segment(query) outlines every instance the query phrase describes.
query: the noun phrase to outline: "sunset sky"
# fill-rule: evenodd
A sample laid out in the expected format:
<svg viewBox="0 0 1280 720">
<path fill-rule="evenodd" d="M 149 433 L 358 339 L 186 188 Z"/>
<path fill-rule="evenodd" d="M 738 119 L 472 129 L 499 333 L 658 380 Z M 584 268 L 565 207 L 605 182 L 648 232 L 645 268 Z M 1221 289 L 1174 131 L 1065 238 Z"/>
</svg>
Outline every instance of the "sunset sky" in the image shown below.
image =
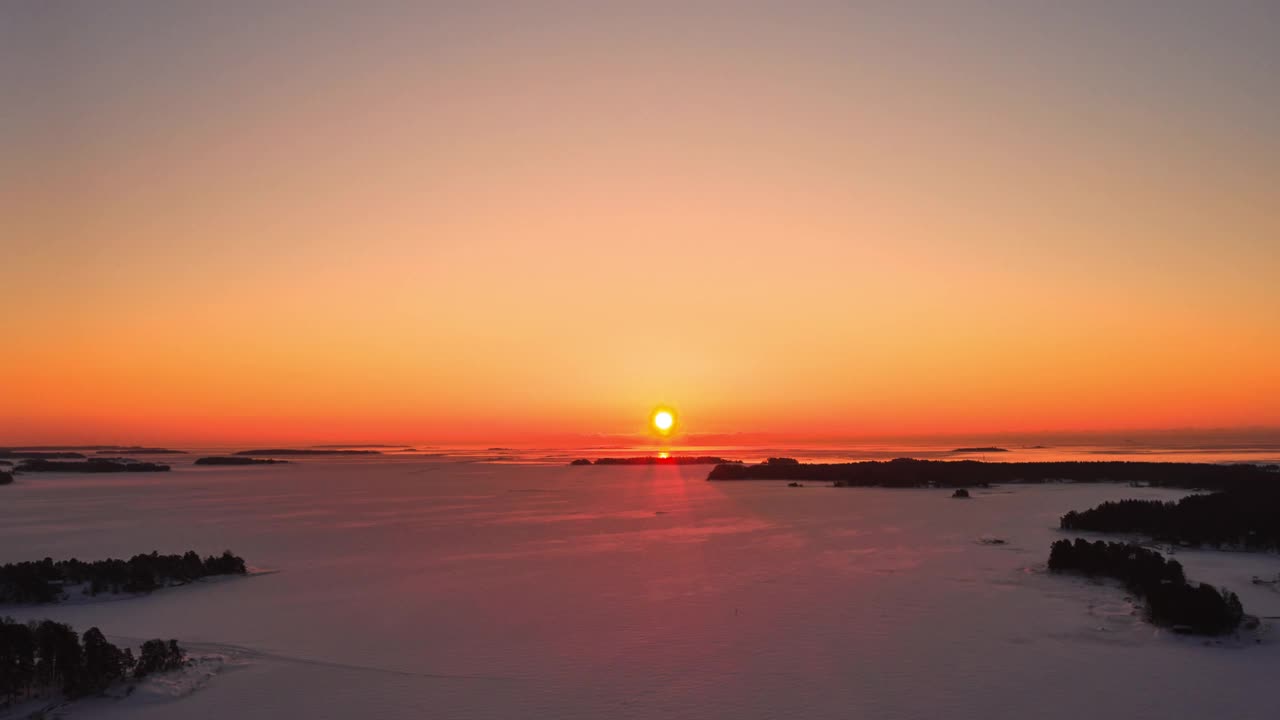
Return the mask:
<svg viewBox="0 0 1280 720">
<path fill-rule="evenodd" d="M 521 442 L 642 432 L 656 405 L 677 408 L 684 433 L 751 433 L 772 438 L 1280 425 L 1280 4 L 1261 2 L 635 2 L 330 3 L 11 2 L 0 10 L 0 303 L 0 444 L 77 442 L 388 441 Z"/>
</svg>

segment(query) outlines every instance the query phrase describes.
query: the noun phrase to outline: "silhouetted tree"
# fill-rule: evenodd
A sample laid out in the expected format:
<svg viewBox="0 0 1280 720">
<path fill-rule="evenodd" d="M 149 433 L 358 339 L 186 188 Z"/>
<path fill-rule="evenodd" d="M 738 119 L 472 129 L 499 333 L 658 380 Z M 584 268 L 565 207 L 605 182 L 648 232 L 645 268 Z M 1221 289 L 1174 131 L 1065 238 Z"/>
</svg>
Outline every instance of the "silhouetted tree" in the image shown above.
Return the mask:
<svg viewBox="0 0 1280 720">
<path fill-rule="evenodd" d="M 109 643 L 98 628 L 94 627 L 86 631 L 82 637 L 84 658 L 84 667 L 81 690 L 85 693 L 99 693 L 127 676 L 132 669 L 133 660 L 132 655 Z"/>
<path fill-rule="evenodd" d="M 153 673 L 179 669 L 185 664 L 185 654 L 173 639 L 167 642 L 157 639 L 144 642 L 133 673 L 136 678 L 142 678 Z"/>
<path fill-rule="evenodd" d="M 91 628 L 83 634 L 83 641 L 69 626 L 49 620 L 22 624 L 8 618 L 0 618 L 0 708 L 16 700 L 57 692 L 72 698 L 100 692 L 131 677 L 181 668 L 185 663 L 185 653 L 175 641 L 150 640 L 144 643 L 148 664 L 143 672 L 137 672 L 132 649 L 122 650 L 108 641 L 98 628 Z"/>
<path fill-rule="evenodd" d="M 36 650 L 34 630 L 27 625 L 18 623 L 9 618 L 0 618 L 0 697 L 9 703 L 27 693 L 34 683 Z"/>
<path fill-rule="evenodd" d="M 211 575 L 220 574 L 246 574 L 246 569 L 245 564 L 243 559 L 233 554 L 230 550 L 227 550 L 219 556 L 206 558 L 204 562 L 205 574 Z"/>
<path fill-rule="evenodd" d="M 59 688 L 68 695 L 76 695 L 80 687 L 82 664 L 82 651 L 78 636 L 70 626 L 45 619 L 35 626 L 34 631 L 37 659 L 35 665 L 36 682 L 44 687 Z"/>
</svg>

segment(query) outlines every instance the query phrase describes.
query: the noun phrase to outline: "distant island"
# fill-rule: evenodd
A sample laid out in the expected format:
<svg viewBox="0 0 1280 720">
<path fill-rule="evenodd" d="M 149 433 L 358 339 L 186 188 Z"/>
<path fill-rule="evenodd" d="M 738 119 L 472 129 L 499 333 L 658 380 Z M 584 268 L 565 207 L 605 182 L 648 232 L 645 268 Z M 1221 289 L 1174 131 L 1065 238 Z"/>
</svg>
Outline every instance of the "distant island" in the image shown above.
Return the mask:
<svg viewBox="0 0 1280 720">
<path fill-rule="evenodd" d="M 18 472 L 68 472 L 91 473 L 141 472 L 165 472 L 170 470 L 170 466 L 156 463 L 136 461 L 123 458 L 92 458 L 78 461 L 62 461 L 39 459 L 25 460 L 14 469 Z"/>
<path fill-rule="evenodd" d="M 712 469 L 707 479 L 714 481 L 750 480 L 791 480 L 827 482 L 840 487 L 979 487 L 999 483 L 1091 482 L 1125 482 L 1144 485 L 1190 489 L 1224 489 L 1280 483 L 1280 467 L 1271 465 L 1110 461 L 1086 462 L 981 462 L 973 460 L 936 461 L 901 458 L 889 461 L 870 461 L 834 464 L 805 464 L 786 458 L 771 458 L 760 465 L 722 464 Z"/>
<path fill-rule="evenodd" d="M 87 444 L 85 445 L 33 445 L 11 446 L 4 448 L 4 450 L 25 451 L 88 451 L 111 450 L 124 450 L 140 448 L 145 446 L 133 445 L 93 444 Z"/>
<path fill-rule="evenodd" d="M 311 448 L 320 449 L 351 449 L 355 448 L 400 449 L 412 450 L 414 448 L 409 448 L 401 444 L 375 444 L 371 443 L 367 444 L 356 443 L 354 444 L 319 444 L 310 446 Z"/>
<path fill-rule="evenodd" d="M 1166 561 L 1161 554 L 1134 544 L 1121 543 L 1091 542 L 1078 538 L 1074 542 L 1063 539 L 1052 544 L 1048 568 L 1054 572 L 1078 572 L 1091 576 L 1104 576 L 1121 580 L 1129 591 L 1145 599 L 1147 619 L 1155 624 L 1170 627 L 1179 632 L 1214 635 L 1227 633 L 1237 628 L 1245 617 L 1239 598 L 1234 593 L 1202 583 L 1197 586 L 1187 582 L 1181 564 L 1176 561 Z"/>
<path fill-rule="evenodd" d="M 245 465 L 263 465 L 287 463 L 290 461 L 270 458 L 262 458 L 242 456 L 211 456 L 196 459 L 193 464 L 198 465 L 238 466 Z"/>
<path fill-rule="evenodd" d="M 0 458 L 15 459 L 82 459 L 87 456 L 79 452 L 63 451 L 44 451 L 0 449 Z"/>
<path fill-rule="evenodd" d="M 0 458 L 25 459 L 82 459 L 86 457 L 85 452 L 93 452 L 100 455 L 137 454 L 186 454 L 186 451 L 159 447 L 150 447 L 134 445 L 87 445 L 83 446 L 44 446 L 0 448 Z"/>
<path fill-rule="evenodd" d="M 259 449 L 239 451 L 232 454 L 238 456 L 322 456 L 345 455 L 381 455 L 381 451 L 369 449 L 320 449 L 310 448 L 308 449 Z"/>
<path fill-rule="evenodd" d="M 50 559 L 5 564 L 0 567 L 0 603 L 55 603 L 67 598 L 70 592 L 78 588 L 81 594 L 92 596 L 104 593 L 146 593 L 161 588 L 188 583 L 204 577 L 216 575 L 246 575 L 245 561 L 228 550 L 217 556 L 202 558 L 192 550 L 182 555 L 138 554 L 126 561 L 112 558 L 89 562 L 74 559 L 57 561 Z"/>
<path fill-rule="evenodd" d="M 175 454 L 187 454 L 186 451 L 164 448 L 159 448 L 135 446 L 121 446 L 102 449 L 96 451 L 97 455 L 124 454 L 132 454 L 136 455 L 145 454 L 152 455 Z"/>
<path fill-rule="evenodd" d="M 1010 452 L 1006 448 L 992 446 L 986 447 L 962 447 L 952 450 L 953 453 L 985 453 Z"/>
<path fill-rule="evenodd" d="M 14 703 L 61 693 L 68 700 L 99 694 L 130 679 L 142 679 L 152 674 L 180 669 L 186 665 L 186 653 L 175 640 L 154 639 L 143 642 L 136 660 L 131 648 L 121 649 L 108 641 L 98 627 L 92 627 L 80 636 L 68 625 L 47 620 L 24 623 L 0 616 L 0 660 L 0 710 Z M 44 711 L 38 711 L 29 717 L 46 717 Z"/>
<path fill-rule="evenodd" d="M 727 459 L 711 456 L 671 456 L 667 457 L 655 456 L 642 456 L 621 458 L 611 457 L 600 458 L 593 461 L 583 458 L 574 460 L 569 464 L 574 466 L 587 465 L 688 465 L 710 464 L 730 466 L 739 465 L 741 461 Z"/>
</svg>

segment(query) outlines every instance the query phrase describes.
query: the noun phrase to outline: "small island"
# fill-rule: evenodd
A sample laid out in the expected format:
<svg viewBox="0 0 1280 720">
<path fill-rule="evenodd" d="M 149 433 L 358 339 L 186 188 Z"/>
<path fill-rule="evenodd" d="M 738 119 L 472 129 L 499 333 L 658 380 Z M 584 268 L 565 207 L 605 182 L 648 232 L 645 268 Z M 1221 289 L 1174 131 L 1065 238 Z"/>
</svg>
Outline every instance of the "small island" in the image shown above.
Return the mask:
<svg viewBox="0 0 1280 720">
<path fill-rule="evenodd" d="M 951 496 L 954 499 L 969 499 L 971 496 L 967 489 L 961 488 L 955 490 Z"/>
<path fill-rule="evenodd" d="M 79 635 L 68 625 L 49 620 L 22 623 L 0 617 L 0 705 L 0 710 L 20 702 L 52 697 L 59 693 L 66 699 L 74 699 L 100 694 L 131 679 L 142 679 L 150 675 L 181 669 L 187 664 L 186 653 L 175 640 L 154 639 L 143 642 L 136 660 L 132 648 L 121 649 L 108 641 L 96 626 Z M 44 711 L 38 710 L 30 717 L 45 717 Z"/>
<path fill-rule="evenodd" d="M 985 447 L 963 447 L 957 448 L 951 451 L 953 453 L 986 453 L 1009 452 L 1009 450 L 1004 448 L 992 446 Z"/>
<path fill-rule="evenodd" d="M 62 461 L 39 459 L 25 460 L 15 468 L 17 472 L 67 472 L 90 473 L 149 472 L 168 472 L 171 466 L 156 463 L 136 461 L 124 458 L 91 458 L 78 461 Z"/>
<path fill-rule="evenodd" d="M 1223 634 L 1235 630 L 1246 617 L 1237 594 L 1202 583 L 1194 586 L 1186 580 L 1181 564 L 1176 561 L 1166 561 L 1160 553 L 1129 543 L 1089 542 L 1078 537 L 1074 542 L 1063 539 L 1052 544 L 1048 564 L 1052 572 L 1078 572 L 1090 576 L 1110 577 L 1122 581 L 1129 591 L 1144 598 L 1146 618 L 1155 625 L 1170 627 L 1177 632 L 1211 635 Z"/>
<path fill-rule="evenodd" d="M 590 460 L 582 459 L 574 460 L 569 465 L 697 465 L 701 464 L 732 465 L 740 464 L 740 461 L 711 456 L 684 456 L 674 455 L 669 456 L 607 457 L 596 459 L 593 464 Z"/>
<path fill-rule="evenodd" d="M 228 550 L 219 555 L 202 558 L 192 550 L 182 555 L 138 554 L 127 560 L 110 558 L 103 560 L 85 562 L 75 559 L 56 561 L 50 559 L 12 563 L 0 566 L 0 603 L 55 603 L 68 598 L 73 591 L 90 596 L 102 594 L 147 593 L 161 588 L 185 584 L 205 577 L 219 575 L 246 575 L 247 570 L 244 560 Z"/>
<path fill-rule="evenodd" d="M 288 460 L 242 456 L 211 456 L 196 459 L 193 464 L 198 465 L 233 466 L 254 465 L 264 465 L 288 463 Z"/>
<path fill-rule="evenodd" d="M 256 449 L 239 451 L 232 454 L 238 456 L 332 456 L 359 455 L 381 455 L 382 451 L 369 449 L 307 449 Z"/>
</svg>

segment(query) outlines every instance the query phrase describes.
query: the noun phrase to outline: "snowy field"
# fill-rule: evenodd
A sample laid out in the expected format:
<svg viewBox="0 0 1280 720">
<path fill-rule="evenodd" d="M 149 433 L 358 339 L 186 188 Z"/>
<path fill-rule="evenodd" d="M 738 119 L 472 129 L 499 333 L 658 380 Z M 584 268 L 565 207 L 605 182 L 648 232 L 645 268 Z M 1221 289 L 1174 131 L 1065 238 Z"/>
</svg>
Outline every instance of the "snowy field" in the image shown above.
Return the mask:
<svg viewBox="0 0 1280 720">
<path fill-rule="evenodd" d="M 1119 587 L 1043 572 L 1059 514 L 1121 497 L 1177 498 L 1178 492 L 1109 485 L 1016 486 L 974 491 L 972 500 L 953 500 L 945 490 L 790 488 L 775 482 L 708 483 L 705 467 L 568 467 L 466 463 L 406 457 L 351 460 L 303 460 L 289 465 L 198 469 L 182 459 L 171 473 L 111 476 L 28 474 L 0 490 L 0 561 L 76 557 L 87 560 L 152 551 L 214 553 L 230 548 L 264 574 L 199 583 L 146 596 L 53 606 L 0 608 L 16 618 L 52 617 L 82 631 L 95 624 L 116 642 L 173 636 L 202 660 L 185 676 L 148 684 L 128 698 L 80 701 L 70 708 L 70 718 L 1065 718 L 1276 718 L 1275 672 L 1280 666 L 1280 641 L 1270 622 L 1240 638 L 1217 642 L 1178 636 L 1142 623 Z M 1280 557 L 1179 550 L 1187 575 L 1237 591 L 1249 614 L 1280 617 L 1280 593 L 1249 578 L 1280 573 Z"/>
</svg>

